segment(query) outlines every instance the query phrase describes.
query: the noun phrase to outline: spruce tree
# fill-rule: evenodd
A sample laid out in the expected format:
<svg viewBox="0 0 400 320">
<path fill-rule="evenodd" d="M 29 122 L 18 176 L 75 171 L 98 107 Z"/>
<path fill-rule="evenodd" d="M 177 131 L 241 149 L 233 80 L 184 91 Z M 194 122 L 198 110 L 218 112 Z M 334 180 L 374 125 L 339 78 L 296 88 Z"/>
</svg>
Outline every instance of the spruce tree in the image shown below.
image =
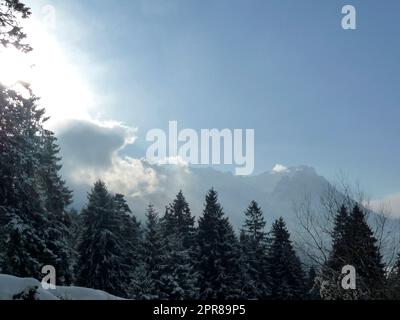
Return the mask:
<svg viewBox="0 0 400 320">
<path fill-rule="evenodd" d="M 21 83 L 26 91 L 24 95 L 0 83 L 0 236 L 0 269 L 4 272 L 18 276 L 42 278 L 41 270 L 44 265 L 50 264 L 56 267 L 57 281 L 62 284 L 70 282 L 69 261 L 69 249 L 65 242 L 68 235 L 68 226 L 63 213 L 70 200 L 70 193 L 59 176 L 58 153 L 59 151 L 51 132 L 44 129 L 45 118 L 43 109 L 38 108 L 38 99 L 32 92 L 28 84 Z M 30 14 L 30 10 L 18 0 L 0 0 L 0 46 L 7 47 L 13 47 L 23 52 L 31 51 L 31 47 L 24 42 L 25 36 L 18 22 L 18 18 L 27 18 Z"/>
<path fill-rule="evenodd" d="M 250 299 L 261 299 L 266 298 L 270 294 L 269 290 L 270 280 L 268 273 L 268 269 L 266 252 L 267 248 L 267 236 L 264 230 L 266 224 L 261 209 L 255 201 L 252 201 L 245 212 L 246 218 L 245 223 L 242 229 L 240 240 L 242 257 L 241 262 L 243 270 L 242 275 L 244 280 L 242 288 L 243 288 L 245 296 Z"/>
<path fill-rule="evenodd" d="M 350 265 L 352 265 L 356 268 L 358 287 L 360 291 L 364 291 L 363 294 L 368 298 L 384 298 L 384 286 L 385 282 L 384 275 L 385 273 L 381 255 L 377 244 L 377 240 L 374 236 L 373 232 L 367 223 L 365 215 L 361 208 L 357 205 L 355 205 L 350 218 L 350 228 L 349 232 L 350 242 Z"/>
<path fill-rule="evenodd" d="M 33 96 L 26 98 L 0 84 L 0 135 L 0 175 L 2 183 L 0 185 L 0 223 L 1 245 L 4 249 L 3 256 L 3 272 L 19 276 L 41 277 L 41 268 L 49 262 L 46 255 L 48 252 L 46 236 L 43 231 L 50 223 L 44 204 L 46 200 L 41 193 L 36 178 L 42 167 L 40 160 L 41 147 L 43 132 L 44 111 L 37 108 L 37 99 Z M 19 250 L 14 249 L 17 245 Z"/>
<path fill-rule="evenodd" d="M 0 84 L 0 185 L 0 230 L 3 253 L 3 271 L 18 276 L 40 276 L 41 260 L 40 255 L 45 251 L 45 244 L 38 228 L 44 222 L 41 215 L 43 210 L 37 190 L 34 178 L 40 164 L 38 155 L 40 143 L 40 137 L 43 131 L 43 110 L 37 108 L 37 99 L 33 97 L 26 98 L 15 91 Z M 18 246 L 18 250 L 11 249 L 12 246 Z"/>
<path fill-rule="evenodd" d="M 183 247 L 186 249 L 191 249 L 194 244 L 194 240 L 195 230 L 194 226 L 195 218 L 192 216 L 189 205 L 186 200 L 184 196 L 182 191 L 179 192 L 174 200 L 166 209 L 165 215 L 162 220 L 163 226 L 163 232 L 166 237 L 172 234 L 176 234 L 182 239 L 183 243 Z"/>
<path fill-rule="evenodd" d="M 350 224 L 350 217 L 347 209 L 343 204 L 335 216 L 333 231 L 332 234 L 332 247 L 327 265 L 330 270 L 337 273 L 341 271 L 342 267 L 347 264 L 348 264 L 346 260 L 348 260 L 350 254 L 348 248 L 349 248 L 350 234 L 349 230 Z"/>
<path fill-rule="evenodd" d="M 199 220 L 197 239 L 199 248 L 197 262 L 197 269 L 199 277 L 200 299 L 229 299 L 238 298 L 241 292 L 240 287 L 239 269 L 240 253 L 239 246 L 237 238 L 230 223 L 224 215 L 222 207 L 218 202 L 217 192 L 212 188 L 206 196 L 205 207 L 202 215 Z"/>
<path fill-rule="evenodd" d="M 350 216 L 348 210 L 345 205 L 342 205 L 337 212 L 334 221 L 333 229 L 331 233 L 332 241 L 332 247 L 327 261 L 323 267 L 322 272 L 322 277 L 323 281 L 320 293 L 323 299 L 343 299 L 352 297 L 352 292 L 346 292 L 341 285 L 342 276 L 341 275 L 342 267 L 348 264 L 350 255 L 349 250 L 349 243 L 350 239 L 349 236 Z"/>
<path fill-rule="evenodd" d="M 73 208 L 66 211 L 69 229 L 68 247 L 70 248 L 71 269 L 74 271 L 77 270 L 77 265 L 79 257 L 78 249 L 80 244 L 80 240 L 84 231 L 84 222 L 83 215 L 79 214 L 77 210 Z M 72 283 L 76 283 L 76 274 L 77 273 L 73 272 L 72 279 Z"/>
<path fill-rule="evenodd" d="M 133 214 L 126 201 L 124 196 L 121 194 L 117 194 L 112 198 L 113 206 L 120 229 L 117 235 L 121 244 L 124 249 L 125 263 L 129 265 L 132 271 L 138 266 L 139 261 L 140 257 L 142 241 L 141 242 L 142 232 L 140 222 L 138 222 L 136 218 Z"/>
<path fill-rule="evenodd" d="M 121 227 L 119 224 L 120 221 L 116 215 L 113 205 L 112 197 L 108 192 L 104 183 L 100 181 L 97 181 L 88 197 L 88 203 L 82 214 L 84 219 L 84 229 L 81 242 L 78 249 L 79 253 L 79 258 L 77 268 L 77 284 L 80 286 L 103 290 L 119 296 L 126 297 L 129 283 L 129 267 L 126 263 L 122 245 L 118 233 Z"/>
<path fill-rule="evenodd" d="M 198 298 L 197 276 L 192 261 L 189 249 L 184 249 L 184 242 L 182 238 L 179 234 L 173 234 L 163 239 L 163 250 L 162 261 L 160 269 L 159 290 L 160 290 L 159 295 L 161 299 L 175 300 L 194 299 Z"/>
<path fill-rule="evenodd" d="M 56 143 L 56 139 L 52 133 L 44 129 L 39 123 L 43 117 L 42 110 L 36 110 L 35 100 L 25 100 L 22 105 L 26 107 L 22 114 L 27 113 L 21 121 L 21 130 L 3 141 L 2 149 L 5 150 L 0 159 L 2 163 L 1 174 L 5 176 L 0 209 L 0 225 L 3 237 L 1 241 L 5 251 L 3 271 L 18 276 L 42 277 L 41 270 L 44 265 L 50 265 L 55 266 L 58 284 L 71 284 L 70 255 L 71 249 L 68 241 L 69 235 L 69 221 L 65 211 L 71 200 L 71 192 L 59 175 L 60 167 L 59 149 Z M 10 146 L 14 141 L 20 143 L 18 152 L 14 152 Z M 7 108 L 8 114 L 20 111 Z M 13 249 L 17 244 L 21 248 L 18 250 Z"/>
<path fill-rule="evenodd" d="M 189 206 L 184 197 L 181 190 L 172 203 L 167 206 L 164 216 L 160 220 L 160 229 L 162 237 L 161 243 L 162 249 L 162 264 L 160 265 L 159 294 L 162 299 L 168 299 L 181 300 L 187 298 L 194 299 L 198 293 L 196 288 L 197 280 L 193 262 L 194 252 L 194 217 L 192 217 Z"/>
<path fill-rule="evenodd" d="M 57 141 L 53 133 L 46 130 L 43 137 L 43 142 L 40 157 L 40 167 L 37 174 L 38 186 L 42 195 L 43 203 L 48 219 L 48 223 L 43 230 L 46 240 L 46 245 L 49 250 L 47 260 L 49 264 L 54 266 L 56 270 L 58 284 L 70 285 L 72 281 L 71 256 L 72 249 L 69 240 L 71 236 L 70 231 L 70 219 L 66 212 L 66 208 L 72 201 L 72 192 L 66 187 L 66 183 L 61 177 L 59 173 L 61 169 L 59 153 L 60 151 Z"/>
<path fill-rule="evenodd" d="M 137 294 L 140 299 L 155 299 L 160 298 L 161 294 L 160 293 L 160 281 L 162 272 L 161 270 L 164 258 L 162 234 L 158 214 L 150 204 L 147 209 L 146 216 L 147 220 L 144 232 L 143 255 L 143 264 L 140 268 L 142 272 L 137 274 L 138 287 L 140 288 L 140 292 Z"/>
<path fill-rule="evenodd" d="M 363 210 L 356 204 L 350 214 L 343 205 L 337 215 L 335 221 L 334 229 L 332 235 L 332 249 L 327 263 L 324 269 L 323 277 L 326 282 L 324 292 L 321 293 L 325 299 L 361 299 L 382 298 L 384 295 L 385 280 L 384 275 L 384 267 L 377 243 L 372 231 L 367 222 Z M 342 288 L 341 281 L 343 277 L 342 268 L 347 265 L 353 266 L 356 271 L 356 280 L 357 286 L 356 290 L 346 290 Z"/>
<path fill-rule="evenodd" d="M 386 298 L 390 299 L 399 300 L 400 298 L 400 254 L 398 254 L 397 258 L 394 265 L 389 274 L 386 284 L 386 291 L 387 293 Z"/>
<path fill-rule="evenodd" d="M 302 269 L 301 262 L 295 252 L 290 239 L 290 234 L 286 227 L 285 221 L 281 217 L 273 224 L 271 232 L 271 243 L 268 256 L 269 264 L 269 270 L 271 278 L 271 298 L 279 300 L 296 300 L 304 298 L 305 290 L 305 284 L 304 273 Z"/>
</svg>

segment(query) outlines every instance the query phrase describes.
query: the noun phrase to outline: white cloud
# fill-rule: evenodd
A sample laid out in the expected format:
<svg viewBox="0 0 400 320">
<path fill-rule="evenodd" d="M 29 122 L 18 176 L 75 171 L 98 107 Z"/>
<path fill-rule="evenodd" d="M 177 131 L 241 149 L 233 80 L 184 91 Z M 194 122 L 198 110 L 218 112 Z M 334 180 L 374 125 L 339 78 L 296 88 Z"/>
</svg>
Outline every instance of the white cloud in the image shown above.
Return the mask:
<svg viewBox="0 0 400 320">
<path fill-rule="evenodd" d="M 288 168 L 286 166 L 279 164 L 277 164 L 273 167 L 272 172 L 276 173 L 280 173 L 288 171 Z"/>
<path fill-rule="evenodd" d="M 158 181 L 157 172 L 152 167 L 147 167 L 145 162 L 139 159 L 135 159 L 130 157 L 119 157 L 118 155 L 114 155 L 111 160 L 111 164 L 108 168 L 104 169 L 92 167 L 93 168 L 78 168 L 71 173 L 71 177 L 74 183 L 91 185 L 95 181 L 99 179 L 105 182 L 109 190 L 116 193 L 121 193 L 129 197 L 143 196 L 155 192 L 158 186 Z"/>
<path fill-rule="evenodd" d="M 133 144 L 136 138 L 136 128 L 132 128 L 115 121 L 107 121 L 69 120 L 62 123 L 58 133 L 64 164 L 63 173 L 68 181 L 75 185 L 92 185 L 96 180 L 101 179 L 107 184 L 110 191 L 122 193 L 132 197 L 152 193 L 155 191 L 158 185 L 158 176 L 156 170 L 141 159 L 137 159 L 121 156 L 120 152 L 126 147 Z"/>
<path fill-rule="evenodd" d="M 103 168 L 111 165 L 113 158 L 118 156 L 118 152 L 122 150 L 127 146 L 134 143 L 136 136 L 136 129 L 127 126 L 117 122 L 105 122 L 89 120 L 68 120 L 61 123 L 56 131 L 59 138 L 65 163 L 69 166 L 73 166 L 98 167 Z"/>
<path fill-rule="evenodd" d="M 400 192 L 398 193 L 394 193 L 380 199 L 373 200 L 370 204 L 373 210 L 382 211 L 382 209 L 387 212 L 389 212 L 391 216 L 396 217 L 400 217 Z"/>
</svg>

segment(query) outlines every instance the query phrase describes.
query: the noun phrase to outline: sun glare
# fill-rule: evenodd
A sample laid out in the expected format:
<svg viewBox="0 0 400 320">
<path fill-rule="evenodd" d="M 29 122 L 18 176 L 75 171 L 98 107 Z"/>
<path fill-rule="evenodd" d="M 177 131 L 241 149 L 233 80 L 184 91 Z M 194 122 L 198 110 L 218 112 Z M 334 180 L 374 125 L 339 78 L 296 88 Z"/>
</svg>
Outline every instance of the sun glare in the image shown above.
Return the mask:
<svg viewBox="0 0 400 320">
<path fill-rule="evenodd" d="M 32 77 L 32 66 L 29 61 L 29 57 L 25 54 L 24 54 L 13 48 L 2 48 L 0 51 L 0 82 L 7 86 L 11 86 L 15 85 L 18 81 L 30 82 Z"/>
<path fill-rule="evenodd" d="M 67 119 L 90 119 L 89 110 L 94 107 L 94 96 L 91 89 L 79 71 L 79 67 L 74 64 L 71 56 L 67 56 L 67 52 L 59 43 L 54 35 L 50 32 L 33 16 L 30 20 L 23 25 L 24 29 L 28 36 L 27 40 L 34 50 L 26 55 L 13 48 L 0 48 L 0 82 L 7 86 L 11 87 L 15 86 L 20 82 L 29 83 L 35 95 L 40 96 L 40 105 L 46 108 L 47 114 L 51 117 L 50 126 Z"/>
</svg>

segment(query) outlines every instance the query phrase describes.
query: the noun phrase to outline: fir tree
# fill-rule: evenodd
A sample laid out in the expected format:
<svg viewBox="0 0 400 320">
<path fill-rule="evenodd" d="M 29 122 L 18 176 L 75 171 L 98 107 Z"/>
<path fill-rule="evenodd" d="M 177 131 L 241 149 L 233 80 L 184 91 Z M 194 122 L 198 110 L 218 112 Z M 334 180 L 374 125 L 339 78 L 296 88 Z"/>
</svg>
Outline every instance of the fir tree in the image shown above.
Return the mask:
<svg viewBox="0 0 400 320">
<path fill-rule="evenodd" d="M 116 194 L 113 198 L 113 208 L 115 212 L 117 221 L 119 220 L 118 224 L 120 228 L 118 235 L 121 244 L 124 249 L 124 254 L 126 263 L 134 270 L 138 265 L 140 257 L 142 241 L 141 242 L 142 232 L 140 222 L 138 222 L 136 218 L 133 214 L 126 201 L 124 196 L 120 194 Z"/>
<path fill-rule="evenodd" d="M 290 239 L 290 235 L 282 217 L 273 223 L 271 234 L 271 243 L 268 256 L 271 281 L 271 298 L 281 300 L 301 299 L 304 297 L 305 289 L 305 281 L 300 259 L 297 256 L 294 250 Z"/>
<path fill-rule="evenodd" d="M 65 242 L 68 235 L 68 226 L 65 220 L 64 211 L 70 200 L 70 193 L 58 174 L 60 169 L 58 155 L 59 151 L 52 133 L 43 128 L 45 121 L 44 110 L 37 107 L 38 98 L 34 96 L 27 83 L 21 83 L 26 91 L 26 95 L 0 84 L 0 229 L 1 267 L 2 271 L 18 276 L 41 277 L 41 270 L 44 265 L 50 264 L 56 267 L 58 283 L 66 283 L 70 282 L 69 261 L 69 249 Z M 24 42 L 25 36 L 17 21 L 19 17 L 26 18 L 30 16 L 30 10 L 18 0 L 0 0 L 0 45 L 6 47 L 14 47 L 23 52 L 31 51 L 31 47 Z"/>
<path fill-rule="evenodd" d="M 332 247 L 327 265 L 330 270 L 337 272 L 341 271 L 342 267 L 347 264 L 348 264 L 346 260 L 348 260 L 350 254 L 348 248 L 349 248 L 350 234 L 349 230 L 350 222 L 350 217 L 347 209 L 343 204 L 335 216 L 333 231 L 332 234 Z"/>
<path fill-rule="evenodd" d="M 141 285 L 138 286 L 142 288 L 142 292 L 138 293 L 138 296 L 143 299 L 155 299 L 160 298 L 160 289 L 161 269 L 164 257 L 163 256 L 163 244 L 160 221 L 157 213 L 152 205 L 149 206 L 146 213 L 147 220 L 144 232 L 143 255 L 143 263 L 142 272 L 138 281 Z M 144 284 L 148 285 L 145 287 L 142 285 Z"/>
<path fill-rule="evenodd" d="M 179 234 L 174 234 L 163 239 L 163 249 L 162 262 L 160 270 L 159 293 L 161 299 L 175 300 L 194 299 L 198 297 L 197 279 L 197 275 L 194 268 L 190 254 L 189 249 L 185 249 L 183 240 Z"/>
<path fill-rule="evenodd" d="M 181 300 L 187 298 L 194 299 L 197 295 L 197 276 L 194 269 L 193 259 L 194 255 L 194 217 L 192 217 L 189 206 L 184 197 L 181 190 L 172 203 L 166 209 L 165 215 L 161 220 L 161 227 L 163 239 L 162 241 L 163 249 L 163 261 L 160 272 L 160 294 L 163 299 Z"/>
<path fill-rule="evenodd" d="M 168 236 L 172 234 L 176 234 L 182 239 L 184 248 L 187 249 L 191 249 L 194 244 L 194 238 L 195 230 L 194 225 L 195 219 L 192 215 L 188 204 L 181 190 L 177 195 L 173 202 L 166 208 L 166 212 L 162 220 L 163 226 L 163 230 L 164 236 Z"/>
<path fill-rule="evenodd" d="M 43 166 L 40 162 L 40 158 L 43 132 L 44 111 L 37 108 L 37 99 L 33 96 L 25 98 L 14 91 L 5 87 L 0 84 L 0 135 L 0 222 L 1 246 L 4 250 L 3 255 L 3 271 L 18 276 L 27 276 L 39 278 L 41 274 L 41 269 L 44 265 L 49 264 L 47 242 L 44 230 L 50 223 L 44 204 L 46 200 L 40 192 L 36 178 Z M 17 245 L 19 250 L 14 249 Z"/>
<path fill-rule="evenodd" d="M 43 111 L 36 108 L 36 99 L 26 99 L 16 92 L 0 84 L 0 134 L 0 175 L 1 179 L 0 190 L 0 230 L 3 253 L 3 271 L 20 276 L 37 276 L 40 271 L 39 253 L 43 252 L 44 247 L 39 232 L 34 228 L 34 224 L 40 222 L 40 214 L 41 210 L 39 198 L 33 178 L 35 170 L 39 165 L 37 154 L 39 143 L 38 135 L 42 133 L 42 125 Z M 10 250 L 10 245 L 19 245 L 19 250 Z M 31 243 L 30 237 L 36 241 L 36 245 Z"/>
<path fill-rule="evenodd" d="M 73 208 L 66 211 L 69 229 L 68 247 L 70 250 L 70 258 L 71 264 L 70 268 L 75 271 L 77 269 L 77 265 L 79 257 L 78 249 L 80 244 L 80 240 L 82 237 L 84 230 L 83 225 L 84 227 L 84 220 L 83 215 L 79 214 L 76 209 Z M 73 272 L 72 283 L 76 283 L 76 277 L 75 272 Z"/>
<path fill-rule="evenodd" d="M 254 299 L 259 299 L 266 298 L 269 294 L 269 287 L 270 281 L 267 269 L 267 258 L 266 254 L 267 236 L 264 230 L 266 224 L 264 220 L 263 214 L 261 209 L 255 201 L 252 201 L 245 212 L 246 218 L 244 226 L 242 230 L 240 240 L 242 257 L 241 262 L 243 270 L 242 275 L 244 280 L 242 288 L 245 292 L 244 294 L 247 298 Z"/>
<path fill-rule="evenodd" d="M 212 188 L 206 196 L 205 206 L 202 217 L 200 217 L 197 238 L 199 249 L 198 254 L 197 269 L 199 276 L 200 299 L 230 299 L 239 297 L 240 292 L 239 271 L 240 273 L 239 262 L 240 253 L 238 242 L 231 225 L 228 220 L 224 215 L 222 208 L 218 201 L 217 192 Z"/>
<path fill-rule="evenodd" d="M 358 284 L 359 289 L 365 291 L 369 299 L 370 298 L 383 298 L 384 292 L 384 266 L 382 262 L 382 258 L 377 245 L 377 239 L 375 238 L 371 229 L 367 224 L 365 214 L 358 205 L 355 205 L 350 218 L 349 238 L 350 236 L 350 265 L 352 265 L 356 268 Z"/>
<path fill-rule="evenodd" d="M 387 298 L 391 299 L 398 300 L 400 299 L 400 254 L 398 254 L 397 258 L 393 267 L 390 273 L 389 274 L 386 285 Z"/>
<path fill-rule="evenodd" d="M 70 230 L 70 222 L 69 217 L 66 213 L 66 207 L 72 202 L 72 193 L 66 186 L 66 184 L 59 174 L 61 167 L 59 154 L 60 150 L 57 144 L 53 133 L 49 131 L 45 131 L 40 156 L 40 167 L 37 174 L 38 186 L 41 192 L 44 206 L 48 219 L 48 223 L 43 230 L 46 240 L 46 245 L 49 250 L 47 260 L 49 264 L 55 266 L 57 278 L 57 283 L 67 285 L 71 284 L 72 280 L 71 259 L 71 254 L 72 250 L 70 246 L 69 239 L 71 237 Z"/>
<path fill-rule="evenodd" d="M 329 255 L 329 258 L 323 269 L 323 278 L 324 284 L 322 288 L 321 295 L 324 299 L 353 299 L 353 292 L 344 290 L 341 285 L 342 275 L 341 273 L 342 267 L 349 264 L 351 260 L 350 240 L 350 216 L 346 207 L 347 206 L 342 205 L 335 216 L 332 234 L 332 248 Z"/>
<path fill-rule="evenodd" d="M 124 196 L 120 194 L 116 194 L 113 198 L 113 209 L 116 215 L 118 221 L 119 228 L 117 236 L 123 249 L 122 254 L 124 264 L 128 266 L 129 272 L 129 283 L 127 292 L 130 298 L 135 298 L 139 299 L 142 298 L 143 288 L 148 286 L 146 283 L 141 283 L 143 275 L 145 274 L 144 266 L 141 260 L 143 256 L 143 247 L 142 230 L 141 225 L 133 214 L 126 201 Z"/>
<path fill-rule="evenodd" d="M 372 231 L 368 225 L 365 215 L 359 206 L 355 205 L 350 215 L 346 209 L 343 205 L 336 216 L 334 229 L 332 235 L 332 249 L 327 263 L 323 275 L 326 282 L 325 290 L 322 294 L 324 298 L 337 299 L 361 299 L 382 298 L 384 295 L 384 287 L 385 283 L 384 274 L 384 267 L 377 243 Z M 357 290 L 344 290 L 341 285 L 341 280 L 343 276 L 342 269 L 345 265 L 352 265 L 356 270 Z"/>
<path fill-rule="evenodd" d="M 121 227 L 119 224 L 120 221 L 116 215 L 113 206 L 112 198 L 103 182 L 97 181 L 88 197 L 88 203 L 86 207 L 83 211 L 84 221 L 84 230 L 79 248 L 79 257 L 77 275 L 77 284 L 81 286 L 103 290 L 119 296 L 126 297 L 129 283 L 129 267 L 126 263 L 121 242 L 118 233 Z"/>
</svg>

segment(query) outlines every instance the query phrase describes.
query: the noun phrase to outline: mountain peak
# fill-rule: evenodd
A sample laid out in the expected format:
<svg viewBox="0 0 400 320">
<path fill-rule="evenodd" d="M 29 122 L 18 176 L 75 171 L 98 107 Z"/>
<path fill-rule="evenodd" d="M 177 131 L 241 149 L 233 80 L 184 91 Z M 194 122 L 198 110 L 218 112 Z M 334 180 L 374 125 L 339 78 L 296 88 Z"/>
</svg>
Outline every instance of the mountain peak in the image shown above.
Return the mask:
<svg viewBox="0 0 400 320">
<path fill-rule="evenodd" d="M 273 173 L 280 173 L 287 172 L 289 169 L 285 166 L 281 164 L 277 164 L 273 167 L 272 172 Z"/>
<path fill-rule="evenodd" d="M 316 171 L 313 167 L 305 165 L 295 166 L 291 167 L 287 167 L 281 164 L 276 164 L 270 172 L 272 174 L 287 174 L 292 175 L 297 173 L 301 173 L 313 175 L 317 175 Z"/>
</svg>

